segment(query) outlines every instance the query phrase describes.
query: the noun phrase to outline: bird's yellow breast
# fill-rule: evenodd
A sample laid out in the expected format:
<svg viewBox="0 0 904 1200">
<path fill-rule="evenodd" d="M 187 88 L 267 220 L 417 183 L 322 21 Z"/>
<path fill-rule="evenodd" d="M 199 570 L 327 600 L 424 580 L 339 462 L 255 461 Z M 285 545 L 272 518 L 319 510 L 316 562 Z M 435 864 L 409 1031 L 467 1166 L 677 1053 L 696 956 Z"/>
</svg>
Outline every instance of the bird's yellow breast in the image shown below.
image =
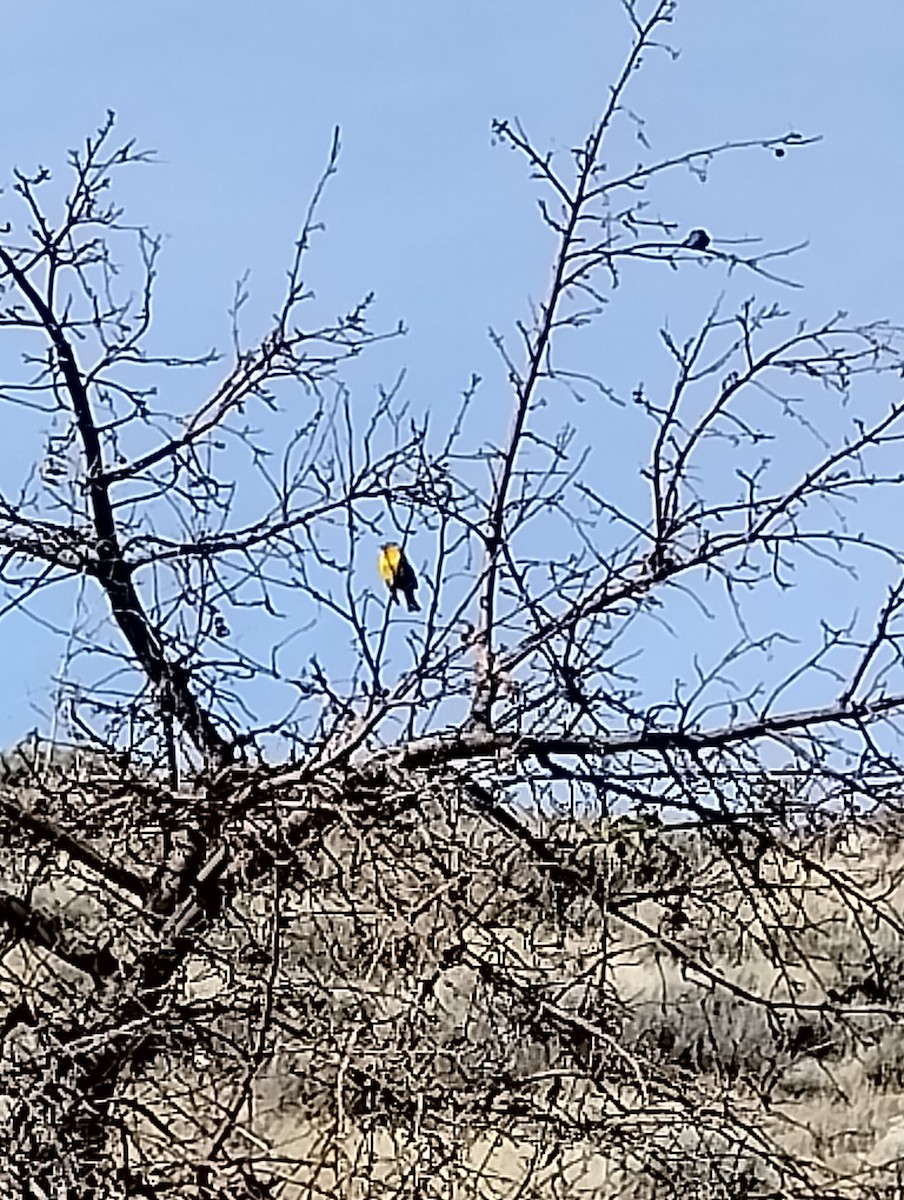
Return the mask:
<svg viewBox="0 0 904 1200">
<path fill-rule="evenodd" d="M 381 550 L 378 566 L 381 577 L 388 585 L 394 581 L 400 564 L 402 552 L 400 547 L 396 545 L 388 545 Z"/>
</svg>

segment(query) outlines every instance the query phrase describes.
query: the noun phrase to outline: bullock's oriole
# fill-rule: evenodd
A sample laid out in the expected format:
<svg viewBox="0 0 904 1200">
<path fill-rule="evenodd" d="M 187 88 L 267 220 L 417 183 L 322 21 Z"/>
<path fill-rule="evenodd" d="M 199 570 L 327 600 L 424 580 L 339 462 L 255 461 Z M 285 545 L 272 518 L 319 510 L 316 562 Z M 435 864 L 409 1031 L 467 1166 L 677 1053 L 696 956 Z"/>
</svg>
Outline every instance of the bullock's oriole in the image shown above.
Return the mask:
<svg viewBox="0 0 904 1200">
<path fill-rule="evenodd" d="M 418 586 L 417 577 L 401 546 L 393 542 L 389 542 L 382 545 L 378 563 L 380 575 L 389 589 L 392 601 L 398 603 L 399 592 L 404 596 L 410 612 L 419 611 L 420 607 L 414 594 Z"/>
</svg>

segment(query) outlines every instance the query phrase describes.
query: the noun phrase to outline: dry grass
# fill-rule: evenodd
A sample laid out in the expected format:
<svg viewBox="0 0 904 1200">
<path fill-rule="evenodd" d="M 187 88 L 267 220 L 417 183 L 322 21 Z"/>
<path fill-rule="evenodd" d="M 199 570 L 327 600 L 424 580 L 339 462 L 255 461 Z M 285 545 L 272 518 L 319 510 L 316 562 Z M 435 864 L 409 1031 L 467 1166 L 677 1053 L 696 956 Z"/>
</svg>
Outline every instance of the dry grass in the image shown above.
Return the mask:
<svg viewBox="0 0 904 1200">
<path fill-rule="evenodd" d="M 116 1115 L 130 1132 L 127 1154 L 166 1182 L 186 1178 L 225 1121 L 230 1129 L 221 1193 L 243 1197 L 239 1166 L 244 1159 L 275 1184 L 281 1200 L 321 1197 L 522 1200 L 573 1197 L 655 1200 L 664 1195 L 711 1200 L 786 1195 L 767 1165 L 783 1158 L 790 1179 L 803 1167 L 832 1197 L 879 1197 L 904 1168 L 904 937 L 904 851 L 894 830 L 775 842 L 744 875 L 724 843 L 660 830 L 613 843 L 607 831 L 567 829 L 561 840 L 577 863 L 606 875 L 610 910 L 576 893 L 564 909 L 539 872 L 479 824 L 446 826 L 439 811 L 431 823 L 342 834 L 304 860 L 299 884 L 279 894 L 279 970 L 265 966 L 274 915 L 265 891 L 250 892 L 214 927 L 183 974 L 180 1003 L 200 1012 L 197 1027 L 172 1026 L 166 1049 L 132 1079 Z M 10 950 L 3 958 L 4 981 L 54 984 L 46 956 Z M 103 920 L 89 888 L 48 891 L 47 898 L 92 932 Z M 265 987 L 271 1006 L 266 1035 L 258 1045 L 256 1030 Z"/>
</svg>

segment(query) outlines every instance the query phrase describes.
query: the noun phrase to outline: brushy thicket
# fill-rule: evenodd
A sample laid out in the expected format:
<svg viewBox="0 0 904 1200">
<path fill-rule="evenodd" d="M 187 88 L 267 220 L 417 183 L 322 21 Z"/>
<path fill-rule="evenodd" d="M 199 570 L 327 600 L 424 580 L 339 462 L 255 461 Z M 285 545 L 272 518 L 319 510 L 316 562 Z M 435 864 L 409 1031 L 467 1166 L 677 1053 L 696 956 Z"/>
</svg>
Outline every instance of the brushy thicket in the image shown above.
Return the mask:
<svg viewBox="0 0 904 1200">
<path fill-rule="evenodd" d="M 184 965 L 175 1000 L 135 1037 L 130 1078 L 110 1131 L 110 1153 L 126 1169 L 135 1162 L 165 1195 L 191 1186 L 199 1145 L 227 1138 L 229 1170 L 211 1178 L 210 1194 L 226 1196 L 631 1196 L 662 1195 L 658 1180 L 699 1196 L 771 1195 L 778 1192 L 781 1170 L 808 1164 L 832 1195 L 870 1195 L 894 1178 L 896 1114 L 904 1105 L 897 1021 L 904 987 L 904 951 L 896 923 L 904 861 L 896 822 L 859 827 L 846 817 L 819 833 L 788 832 L 757 858 L 758 892 L 747 889 L 730 854 L 753 852 L 742 835 L 704 827 L 669 828 L 647 819 L 552 816 L 532 823 L 595 888 L 584 893 L 552 873 L 486 818 L 459 806 L 423 779 L 416 804 L 383 820 L 349 811 L 325 833 L 310 823 L 310 797 L 286 795 L 279 822 L 247 821 L 236 870 L 251 880 Z M 143 797 L 155 789 L 90 756 L 77 766 L 70 761 L 8 771 L 4 790 L 65 828 L 130 829 L 120 846 L 124 866 L 151 871 L 154 851 L 141 833 Z M 21 944 L 3 955 L 4 1075 L 29 1076 L 36 1104 L 48 1084 L 41 1067 L 54 1030 L 77 1006 L 85 978 Z M 12 844 L 3 851 L 6 877 L 19 865 L 37 899 L 84 932 L 85 945 L 134 957 L 153 933 L 153 921 L 126 902 L 117 910 L 95 892 L 88 870 L 58 886 L 60 859 L 36 863 Z M 22 1021 L 12 999 L 41 1015 L 38 1022 Z M 291 869 L 279 872 L 260 870 L 262 856 Z"/>
<path fill-rule="evenodd" d="M 47 628 L 46 594 L 72 606 L 52 695 L 51 740 L 17 747 L 0 782 L 0 1120 L 0 1194 L 39 1200 L 490 1199 L 585 1195 L 635 1200 L 885 1200 L 900 1158 L 901 860 L 893 821 L 902 775 L 904 552 L 893 514 L 904 434 L 904 326 L 799 310 L 788 270 L 796 246 L 768 248 L 674 183 L 677 173 L 704 184 L 724 161 L 747 154 L 759 190 L 815 139 L 796 130 L 655 148 L 629 94 L 640 68 L 677 61 L 676 0 L 622 0 L 624 55 L 586 120 L 549 150 L 516 119 L 494 118 L 491 135 L 529 174 L 545 239 L 540 293 L 492 329 L 498 367 L 483 380 L 465 361 L 421 397 L 368 353 L 405 330 L 374 307 L 373 280 L 333 308 L 317 296 L 329 264 L 314 254 L 341 148 L 337 129 L 290 250 L 284 290 L 253 330 L 242 276 L 219 351 L 159 343 L 154 295 L 164 242 L 119 206 L 115 181 L 153 158 L 106 118 L 69 157 L 65 195 L 47 167 L 17 170 L 0 196 L 1 396 L 27 432 L 0 489 L 0 613 L 24 612 Z M 386 543 L 401 545 L 420 581 L 417 613 L 392 604 L 374 567 Z"/>
</svg>

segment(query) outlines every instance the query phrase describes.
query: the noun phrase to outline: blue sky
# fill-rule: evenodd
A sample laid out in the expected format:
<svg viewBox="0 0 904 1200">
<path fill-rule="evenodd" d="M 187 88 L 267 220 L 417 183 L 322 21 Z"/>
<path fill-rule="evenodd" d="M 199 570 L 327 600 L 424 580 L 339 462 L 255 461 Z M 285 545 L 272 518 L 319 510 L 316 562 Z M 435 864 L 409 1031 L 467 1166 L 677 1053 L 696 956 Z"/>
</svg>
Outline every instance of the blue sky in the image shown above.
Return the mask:
<svg viewBox="0 0 904 1200">
<path fill-rule="evenodd" d="M 361 378 L 362 395 L 407 367 L 407 390 L 415 408 L 450 408 L 474 371 L 501 382 L 486 327 L 509 330 L 546 283 L 551 251 L 522 160 L 490 143 L 492 117 L 520 117 L 537 144 L 566 149 L 585 136 L 627 45 L 626 23 L 617 0 L 457 0 L 240 3 L 236 0 L 159 0 L 153 5 L 117 0 L 42 0 L 6 10 L 0 167 L 61 166 L 65 155 L 114 108 L 121 134 L 159 151 L 157 164 L 122 177 L 118 193 L 133 219 L 165 234 L 153 344 L 184 354 L 227 342 L 227 309 L 236 277 L 250 270 L 249 335 L 262 329 L 276 305 L 304 207 L 326 158 L 333 126 L 342 128 L 342 164 L 323 211 L 329 230 L 315 251 L 313 280 L 324 309 L 342 308 L 374 288 L 383 325 L 404 319 L 410 335 L 374 354 Z M 904 45 L 904 7 L 896 0 L 873 0 L 868 9 L 837 0 L 758 0 L 755 5 L 683 0 L 670 39 L 681 56 L 651 55 L 630 99 L 658 156 L 731 138 L 778 135 L 789 130 L 823 135 L 822 143 L 777 161 L 762 152 L 723 160 L 704 188 L 684 172 L 668 181 L 669 214 L 725 237 L 760 236 L 768 247 L 810 240 L 793 269 L 806 290 L 786 298 L 800 313 L 817 319 L 843 307 L 864 320 L 884 316 L 904 320 L 900 283 L 904 250 L 895 235 L 894 211 L 902 186 L 900 46 Z M 689 333 L 723 283 L 700 270 L 679 282 L 641 274 L 626 283 L 623 313 L 596 343 L 613 381 L 627 389 L 656 369 L 656 329 L 665 322 Z M 0 745 L 45 722 L 47 676 L 60 665 L 61 644 L 23 617 L 0 622 L 6 677 L 0 700 Z M 488 430 L 508 419 L 503 388 L 488 393 Z M 25 437 L 6 451 L 18 466 L 34 449 Z M 627 135 L 617 149 L 630 162 L 637 151 Z"/>
</svg>

